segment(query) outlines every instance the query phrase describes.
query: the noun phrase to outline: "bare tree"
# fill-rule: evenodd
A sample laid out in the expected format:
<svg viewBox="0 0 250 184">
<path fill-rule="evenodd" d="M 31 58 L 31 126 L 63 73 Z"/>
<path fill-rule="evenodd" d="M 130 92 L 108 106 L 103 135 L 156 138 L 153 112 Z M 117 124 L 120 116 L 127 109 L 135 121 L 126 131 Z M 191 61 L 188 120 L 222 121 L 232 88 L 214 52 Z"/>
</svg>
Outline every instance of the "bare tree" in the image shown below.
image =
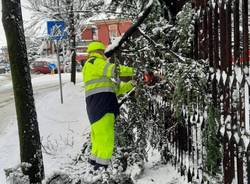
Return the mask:
<svg viewBox="0 0 250 184">
<path fill-rule="evenodd" d="M 21 10 L 21 5 L 20 0 L 2 0 L 2 11 L 3 13 L 2 20 L 6 35 L 9 55 L 10 60 L 12 80 L 15 99 L 16 110 L 18 125 L 19 136 L 20 150 L 21 162 L 28 167 L 23 168 L 23 173 L 29 176 L 30 183 L 40 183 L 44 177 L 44 171 L 41 147 L 39 131 L 33 95 L 33 91 L 31 81 L 30 70 L 28 62 L 26 45 L 25 40 L 22 15 Z"/>
</svg>

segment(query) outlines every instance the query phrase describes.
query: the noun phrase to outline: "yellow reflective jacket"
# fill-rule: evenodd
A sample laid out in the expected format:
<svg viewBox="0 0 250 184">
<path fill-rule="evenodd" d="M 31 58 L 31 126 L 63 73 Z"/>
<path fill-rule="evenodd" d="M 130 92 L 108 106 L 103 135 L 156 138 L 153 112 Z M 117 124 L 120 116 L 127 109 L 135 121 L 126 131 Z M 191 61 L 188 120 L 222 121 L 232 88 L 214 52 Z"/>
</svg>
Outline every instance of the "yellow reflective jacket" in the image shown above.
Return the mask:
<svg viewBox="0 0 250 184">
<path fill-rule="evenodd" d="M 119 95 L 125 93 L 129 91 L 133 88 L 131 81 L 127 82 L 122 82 L 119 84 L 117 84 L 110 79 L 115 77 L 115 64 L 109 63 L 105 57 L 98 53 L 91 53 L 83 68 L 82 72 L 83 76 L 83 81 L 85 85 L 85 95 L 86 99 L 87 97 L 98 93 L 105 92 L 109 92 L 116 93 L 116 95 Z M 134 71 L 132 67 L 128 67 L 123 65 L 119 65 L 119 76 L 122 77 L 128 77 L 133 75 Z"/>
</svg>

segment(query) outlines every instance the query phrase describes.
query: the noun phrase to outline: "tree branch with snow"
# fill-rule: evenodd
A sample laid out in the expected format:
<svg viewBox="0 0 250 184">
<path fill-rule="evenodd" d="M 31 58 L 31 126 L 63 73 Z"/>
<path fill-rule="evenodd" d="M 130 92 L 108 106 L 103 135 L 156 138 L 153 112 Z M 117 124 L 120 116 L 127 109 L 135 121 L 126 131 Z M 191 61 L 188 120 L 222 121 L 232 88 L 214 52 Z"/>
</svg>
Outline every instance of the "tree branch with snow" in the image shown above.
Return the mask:
<svg viewBox="0 0 250 184">
<path fill-rule="evenodd" d="M 118 39 L 106 49 L 105 53 L 106 57 L 111 57 L 116 50 L 118 50 L 121 45 L 128 40 L 130 36 L 131 36 L 137 31 L 139 27 L 144 21 L 148 16 L 150 13 L 152 9 L 154 0 L 149 0 L 148 4 L 146 6 L 144 11 L 139 14 L 139 18 L 138 18 L 137 22 L 136 22 L 125 32 L 123 36 Z"/>
</svg>

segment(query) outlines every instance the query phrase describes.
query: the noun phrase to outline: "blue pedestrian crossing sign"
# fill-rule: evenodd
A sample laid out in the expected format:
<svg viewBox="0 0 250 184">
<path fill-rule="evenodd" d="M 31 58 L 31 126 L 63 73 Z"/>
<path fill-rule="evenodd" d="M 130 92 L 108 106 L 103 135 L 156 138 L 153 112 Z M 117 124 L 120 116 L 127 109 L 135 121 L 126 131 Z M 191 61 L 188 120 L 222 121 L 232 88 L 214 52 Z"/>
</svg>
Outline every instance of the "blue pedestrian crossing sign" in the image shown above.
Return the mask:
<svg viewBox="0 0 250 184">
<path fill-rule="evenodd" d="M 65 27 L 65 22 L 61 21 L 48 21 L 47 24 L 47 29 L 49 38 L 53 40 L 61 40 L 66 38 Z"/>
<path fill-rule="evenodd" d="M 48 66 L 50 70 L 55 70 L 56 69 L 56 65 L 53 63 L 49 63 Z"/>
</svg>

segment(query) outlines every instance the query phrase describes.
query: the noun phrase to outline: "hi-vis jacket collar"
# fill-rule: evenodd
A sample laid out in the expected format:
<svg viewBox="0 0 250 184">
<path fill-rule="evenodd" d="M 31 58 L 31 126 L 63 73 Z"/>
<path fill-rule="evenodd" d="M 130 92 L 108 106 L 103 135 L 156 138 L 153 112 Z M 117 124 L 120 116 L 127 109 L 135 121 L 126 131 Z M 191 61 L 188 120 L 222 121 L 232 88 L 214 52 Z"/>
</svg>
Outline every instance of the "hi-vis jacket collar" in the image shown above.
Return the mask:
<svg viewBox="0 0 250 184">
<path fill-rule="evenodd" d="M 103 55 L 99 53 L 95 52 L 91 52 L 93 53 L 90 53 L 88 58 L 94 57 L 106 60 L 108 59 Z"/>
</svg>

